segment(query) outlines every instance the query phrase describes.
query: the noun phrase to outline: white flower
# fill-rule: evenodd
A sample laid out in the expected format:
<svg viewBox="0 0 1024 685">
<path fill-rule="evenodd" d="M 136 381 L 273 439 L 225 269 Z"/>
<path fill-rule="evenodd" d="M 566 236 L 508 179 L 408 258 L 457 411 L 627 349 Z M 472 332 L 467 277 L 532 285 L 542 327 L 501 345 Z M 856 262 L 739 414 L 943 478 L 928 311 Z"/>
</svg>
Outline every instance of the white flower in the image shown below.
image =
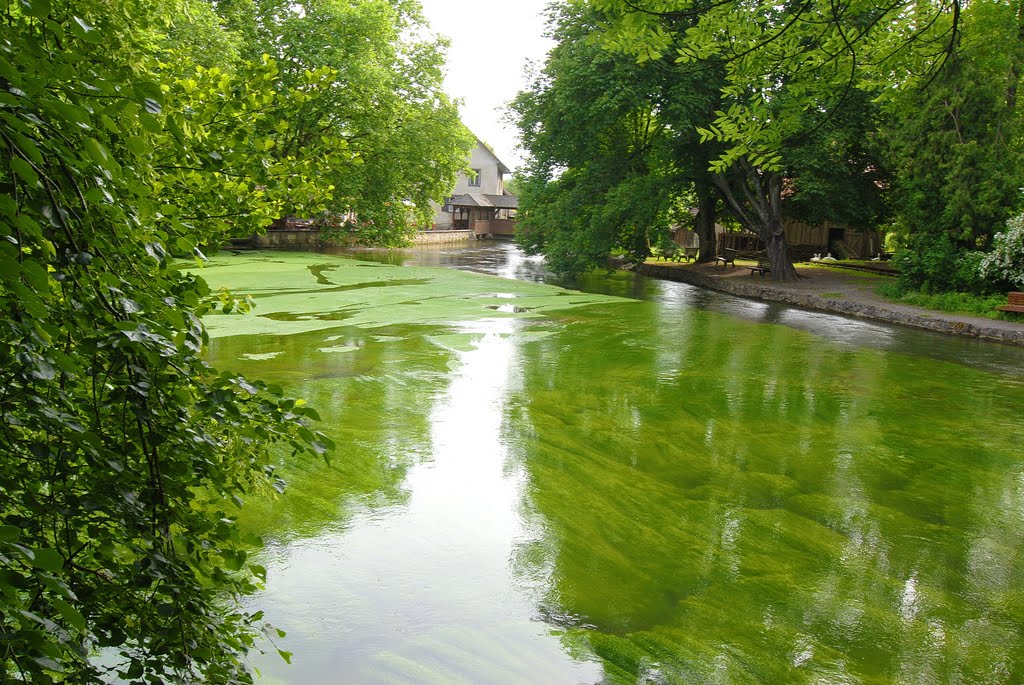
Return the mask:
<svg viewBox="0 0 1024 685">
<path fill-rule="evenodd" d="M 993 248 L 980 262 L 979 271 L 982 277 L 988 280 L 1005 280 L 1018 287 L 1024 288 L 1024 214 L 1020 214 L 1008 220 L 1004 231 L 993 236 Z"/>
</svg>

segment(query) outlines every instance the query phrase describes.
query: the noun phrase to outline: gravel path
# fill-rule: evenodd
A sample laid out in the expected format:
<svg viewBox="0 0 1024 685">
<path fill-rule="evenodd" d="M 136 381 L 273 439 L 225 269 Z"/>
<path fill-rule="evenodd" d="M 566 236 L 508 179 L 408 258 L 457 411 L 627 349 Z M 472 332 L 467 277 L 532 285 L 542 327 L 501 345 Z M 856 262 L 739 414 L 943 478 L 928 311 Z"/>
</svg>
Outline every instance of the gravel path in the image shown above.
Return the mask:
<svg viewBox="0 0 1024 685">
<path fill-rule="evenodd" d="M 803 308 L 827 311 L 921 328 L 1024 346 L 1024 322 L 1006 321 L 941 312 L 888 301 L 877 294 L 877 285 L 890 277 L 819 265 L 797 265 L 797 271 L 803 278 L 793 283 L 779 283 L 753 274 L 745 266 L 728 267 L 702 264 L 647 262 L 636 269 L 645 275 L 684 282 L 745 297 L 788 303 Z"/>
</svg>

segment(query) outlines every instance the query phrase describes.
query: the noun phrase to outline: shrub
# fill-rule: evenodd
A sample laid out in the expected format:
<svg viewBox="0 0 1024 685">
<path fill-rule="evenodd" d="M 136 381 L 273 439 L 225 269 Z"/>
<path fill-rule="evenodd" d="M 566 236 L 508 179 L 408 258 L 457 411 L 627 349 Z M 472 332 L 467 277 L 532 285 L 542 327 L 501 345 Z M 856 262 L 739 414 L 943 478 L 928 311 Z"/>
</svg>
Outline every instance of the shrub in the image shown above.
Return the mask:
<svg viewBox="0 0 1024 685">
<path fill-rule="evenodd" d="M 878 287 L 877 292 L 884 297 L 899 303 L 913 305 L 937 311 L 999 319 L 1013 318 L 1013 316 L 996 311 L 996 307 L 1006 302 L 1005 295 L 980 295 L 962 292 L 925 293 L 914 291 L 907 292 L 896 283 L 884 283 Z"/>
<path fill-rule="evenodd" d="M 959 247 L 947 234 L 935 235 L 918 235 L 908 248 L 897 253 L 896 258 L 900 268 L 900 286 L 904 291 L 941 292 L 957 291 L 981 293 L 991 291 L 991 284 L 982 277 L 978 267 L 984 255 Z"/>
</svg>

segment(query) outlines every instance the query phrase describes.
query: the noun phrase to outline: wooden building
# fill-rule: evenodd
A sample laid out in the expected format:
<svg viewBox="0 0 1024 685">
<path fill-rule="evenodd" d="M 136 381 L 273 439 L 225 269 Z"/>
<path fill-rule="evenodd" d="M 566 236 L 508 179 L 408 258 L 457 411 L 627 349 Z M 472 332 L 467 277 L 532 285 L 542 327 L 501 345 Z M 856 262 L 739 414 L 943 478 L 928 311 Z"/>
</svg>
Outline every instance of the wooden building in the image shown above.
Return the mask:
<svg viewBox="0 0 1024 685">
<path fill-rule="evenodd" d="M 505 230 L 494 228 L 507 225 L 509 229 L 507 233 L 512 234 L 515 215 L 518 207 L 518 197 L 511 195 L 500 195 L 477 193 L 466 193 L 459 196 L 449 198 L 443 209 L 450 213 L 450 221 L 449 225 L 452 230 L 462 230 L 471 229 L 480 234 L 505 234 Z M 486 226 L 478 227 L 477 223 L 486 222 Z"/>
<path fill-rule="evenodd" d="M 793 220 L 784 220 L 783 227 L 793 261 L 806 261 L 816 254 L 824 255 L 829 254 L 838 259 L 869 259 L 877 255 L 883 250 L 884 234 L 878 230 L 852 228 L 846 225 L 829 222 L 813 225 Z M 718 234 L 718 249 L 731 248 L 745 255 L 752 255 L 764 251 L 764 247 L 759 238 L 753 232 L 744 231 L 725 231 Z"/>
<path fill-rule="evenodd" d="M 517 197 L 508 193 L 504 186 L 504 175 L 510 173 L 509 168 L 497 158 L 494 152 L 477 138 L 477 143 L 468 160 L 470 173 L 460 172 L 451 193 L 442 205 L 436 206 L 433 228 L 440 230 L 474 230 L 477 236 L 510 235 L 514 232 L 514 220 L 518 204 Z"/>
</svg>

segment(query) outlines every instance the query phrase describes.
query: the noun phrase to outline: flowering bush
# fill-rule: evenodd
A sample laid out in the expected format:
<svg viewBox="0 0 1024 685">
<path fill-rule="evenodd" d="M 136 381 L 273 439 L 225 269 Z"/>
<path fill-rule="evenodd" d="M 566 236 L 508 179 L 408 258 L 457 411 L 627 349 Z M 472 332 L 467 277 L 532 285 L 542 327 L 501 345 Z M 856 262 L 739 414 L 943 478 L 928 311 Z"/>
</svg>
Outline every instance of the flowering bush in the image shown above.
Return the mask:
<svg viewBox="0 0 1024 685">
<path fill-rule="evenodd" d="M 1013 217 L 1007 221 L 1006 230 L 993 236 L 993 249 L 982 258 L 979 267 L 979 272 L 984 279 L 991 281 L 1005 281 L 1016 287 L 1024 288 L 1024 213 Z"/>
</svg>

